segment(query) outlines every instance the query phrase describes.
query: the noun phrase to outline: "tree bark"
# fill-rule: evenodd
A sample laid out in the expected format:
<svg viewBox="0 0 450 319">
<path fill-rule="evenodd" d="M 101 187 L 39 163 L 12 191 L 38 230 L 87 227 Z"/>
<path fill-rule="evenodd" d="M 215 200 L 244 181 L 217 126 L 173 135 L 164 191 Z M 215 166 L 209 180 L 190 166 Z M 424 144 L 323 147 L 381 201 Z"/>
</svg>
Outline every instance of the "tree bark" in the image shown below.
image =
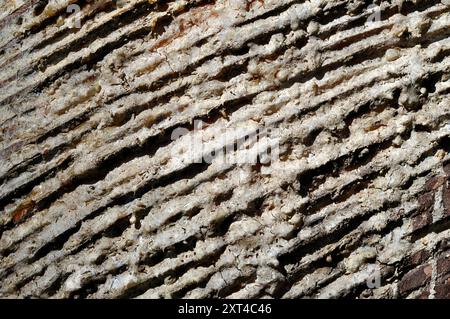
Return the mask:
<svg viewBox="0 0 450 319">
<path fill-rule="evenodd" d="M 0 297 L 88 298 L 450 298 L 450 38 L 449 4 L 439 0 L 392 1 L 334 0 L 134 0 L 112 1 L 40 0 L 4 1 L 0 2 L 0 211 Z"/>
</svg>

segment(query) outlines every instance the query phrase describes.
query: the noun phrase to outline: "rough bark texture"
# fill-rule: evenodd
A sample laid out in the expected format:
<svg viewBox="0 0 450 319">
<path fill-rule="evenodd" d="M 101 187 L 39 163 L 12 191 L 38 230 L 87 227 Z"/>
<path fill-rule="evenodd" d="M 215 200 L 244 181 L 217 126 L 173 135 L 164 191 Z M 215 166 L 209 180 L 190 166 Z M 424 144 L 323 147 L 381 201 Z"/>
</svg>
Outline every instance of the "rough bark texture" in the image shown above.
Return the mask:
<svg viewBox="0 0 450 319">
<path fill-rule="evenodd" d="M 307 0 L 130 0 L 126 1 L 52 0 L 0 0 L 0 258 L 0 297 L 106 298 L 213 298 L 450 298 L 450 6 L 443 0 Z M 279 145 L 279 154 L 267 163 L 261 155 L 257 162 L 241 160 L 250 153 L 264 154 L 262 146 Z M 240 138 L 268 129 L 271 136 L 259 137 L 259 144 Z M 227 158 L 204 159 L 215 150 L 218 155 L 225 146 Z M 220 139 L 224 134 L 231 135 L 238 143 Z M 174 132 L 186 133 L 174 139 Z"/>
</svg>

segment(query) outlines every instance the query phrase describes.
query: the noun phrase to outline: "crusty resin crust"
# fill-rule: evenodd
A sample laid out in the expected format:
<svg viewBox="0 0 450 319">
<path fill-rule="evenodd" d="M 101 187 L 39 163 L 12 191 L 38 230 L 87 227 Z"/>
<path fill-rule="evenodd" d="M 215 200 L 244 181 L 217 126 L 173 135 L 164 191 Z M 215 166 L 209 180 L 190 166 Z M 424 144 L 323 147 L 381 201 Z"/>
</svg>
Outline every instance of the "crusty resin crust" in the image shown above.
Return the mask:
<svg viewBox="0 0 450 319">
<path fill-rule="evenodd" d="M 450 1 L 440 0 L 170 0 L 77 1 L 73 0 L 0 0 L 0 297 L 82 298 L 450 298 Z M 250 142 L 239 148 L 220 136 L 230 136 L 235 140 L 268 129 L 271 134 L 259 139 L 267 146 L 278 146 L 270 161 L 248 161 L 248 153 L 265 151 Z M 227 147 L 225 156 L 204 158 Z"/>
</svg>

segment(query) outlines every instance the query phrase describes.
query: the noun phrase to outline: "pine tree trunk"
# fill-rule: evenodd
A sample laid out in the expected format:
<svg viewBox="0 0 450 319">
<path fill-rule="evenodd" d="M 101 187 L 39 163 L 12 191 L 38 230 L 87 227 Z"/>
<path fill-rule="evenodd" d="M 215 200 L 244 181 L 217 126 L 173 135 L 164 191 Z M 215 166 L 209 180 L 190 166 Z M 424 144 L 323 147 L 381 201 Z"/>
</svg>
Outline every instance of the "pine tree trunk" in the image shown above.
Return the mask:
<svg viewBox="0 0 450 319">
<path fill-rule="evenodd" d="M 450 5 L 444 0 L 367 1 L 361 0 L 126 0 L 120 1 L 32 0 L 0 1 L 0 297 L 83 298 L 450 298 Z"/>
</svg>

